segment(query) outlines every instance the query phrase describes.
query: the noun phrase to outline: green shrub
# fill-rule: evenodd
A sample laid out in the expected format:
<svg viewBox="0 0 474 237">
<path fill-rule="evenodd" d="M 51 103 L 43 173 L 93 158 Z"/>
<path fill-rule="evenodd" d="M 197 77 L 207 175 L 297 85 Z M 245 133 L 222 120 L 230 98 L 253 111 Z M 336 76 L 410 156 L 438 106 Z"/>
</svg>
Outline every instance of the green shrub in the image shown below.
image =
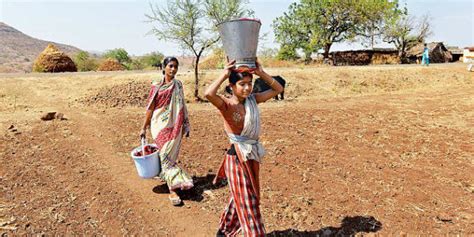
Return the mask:
<svg viewBox="0 0 474 237">
<path fill-rule="evenodd" d="M 78 71 L 96 71 L 98 67 L 98 63 L 96 59 L 92 58 L 88 52 L 84 51 L 80 51 L 73 59 L 77 67 Z"/>
</svg>

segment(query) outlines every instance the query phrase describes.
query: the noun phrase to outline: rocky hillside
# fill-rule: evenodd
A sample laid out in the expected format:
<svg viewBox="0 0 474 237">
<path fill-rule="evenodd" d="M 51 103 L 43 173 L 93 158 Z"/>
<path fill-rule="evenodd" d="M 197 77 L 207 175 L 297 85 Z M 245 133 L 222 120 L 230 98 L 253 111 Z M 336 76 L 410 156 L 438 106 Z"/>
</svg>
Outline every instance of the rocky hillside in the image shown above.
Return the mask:
<svg viewBox="0 0 474 237">
<path fill-rule="evenodd" d="M 27 35 L 12 27 L 0 21 L 0 72 L 31 72 L 32 66 L 35 59 L 47 46 L 50 42 L 57 46 L 60 50 L 72 57 L 75 54 L 81 50 L 79 48 L 63 44 L 37 39 Z"/>
</svg>

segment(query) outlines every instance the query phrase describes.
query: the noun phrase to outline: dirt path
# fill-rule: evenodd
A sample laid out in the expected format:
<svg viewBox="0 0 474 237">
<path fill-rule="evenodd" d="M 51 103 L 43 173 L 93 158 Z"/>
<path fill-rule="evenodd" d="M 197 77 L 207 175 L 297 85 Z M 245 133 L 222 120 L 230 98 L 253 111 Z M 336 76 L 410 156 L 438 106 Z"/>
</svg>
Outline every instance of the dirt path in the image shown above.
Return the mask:
<svg viewBox="0 0 474 237">
<path fill-rule="evenodd" d="M 473 84 L 462 85 L 436 86 L 424 89 L 344 96 L 316 97 L 261 105 L 263 132 L 261 139 L 268 153 L 262 166 L 262 210 L 268 232 L 274 236 L 302 236 L 373 233 L 384 235 L 405 233 L 418 234 L 474 234 L 474 176 L 474 112 Z M 96 82 L 94 78 L 73 80 L 60 78 L 6 79 L 3 84 L 9 91 L 2 103 L 0 150 L 0 233 L 22 234 L 100 234 L 117 235 L 148 234 L 164 236 L 210 236 L 214 234 L 228 191 L 226 186 L 213 187 L 210 183 L 222 158 L 226 144 L 219 116 L 209 104 L 193 104 L 189 105 L 192 128 L 191 137 L 184 141 L 181 156 L 181 165 L 195 177 L 196 189 L 182 194 L 186 205 L 178 208 L 171 207 L 167 198 L 167 190 L 160 180 L 140 180 L 128 153 L 138 143 L 137 136 L 143 113 L 141 108 L 132 107 L 118 108 L 88 107 L 76 100 L 91 92 L 91 88 L 112 83 L 121 83 L 112 74 Z M 68 120 L 40 121 L 39 116 L 46 111 L 63 112 Z M 17 95 L 16 105 L 12 106 L 12 94 Z"/>
</svg>

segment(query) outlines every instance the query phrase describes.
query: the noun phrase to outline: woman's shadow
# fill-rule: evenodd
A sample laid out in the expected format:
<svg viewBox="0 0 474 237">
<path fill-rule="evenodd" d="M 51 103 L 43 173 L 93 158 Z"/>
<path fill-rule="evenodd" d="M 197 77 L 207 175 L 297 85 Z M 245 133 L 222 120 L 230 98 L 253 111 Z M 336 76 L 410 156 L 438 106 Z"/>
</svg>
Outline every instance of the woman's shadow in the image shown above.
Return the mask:
<svg viewBox="0 0 474 237">
<path fill-rule="evenodd" d="M 215 175 L 213 174 L 208 174 L 202 177 L 197 177 L 193 176 L 194 187 L 189 190 L 177 191 L 178 194 L 182 200 L 188 200 L 193 201 L 200 202 L 204 199 L 203 192 L 209 190 L 213 190 L 221 188 L 227 185 L 225 181 L 223 181 L 218 183 L 214 185 L 213 182 Z M 164 184 L 158 185 L 153 188 L 153 192 L 158 194 L 169 193 L 168 185 L 165 182 Z"/>
<path fill-rule="evenodd" d="M 382 229 L 382 223 L 374 218 L 373 216 L 346 216 L 342 221 L 340 227 L 325 227 L 315 231 L 299 231 L 294 229 L 290 229 L 278 231 L 274 231 L 266 235 L 271 237 L 282 236 L 295 236 L 299 237 L 320 236 L 353 236 L 361 232 L 365 233 L 376 232 Z"/>
</svg>

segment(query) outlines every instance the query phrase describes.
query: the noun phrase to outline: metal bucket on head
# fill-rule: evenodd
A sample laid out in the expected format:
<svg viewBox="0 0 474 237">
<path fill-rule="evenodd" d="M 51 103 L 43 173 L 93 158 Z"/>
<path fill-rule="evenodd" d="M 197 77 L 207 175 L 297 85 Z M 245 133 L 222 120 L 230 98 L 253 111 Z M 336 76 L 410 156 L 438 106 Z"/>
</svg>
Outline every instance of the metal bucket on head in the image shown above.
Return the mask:
<svg viewBox="0 0 474 237">
<path fill-rule="evenodd" d="M 242 72 L 245 71 L 253 71 L 256 67 L 256 57 L 259 33 L 261 25 L 260 20 L 256 19 L 241 18 L 241 19 L 232 20 L 218 24 L 219 33 L 222 40 L 225 52 L 229 59 L 229 61 L 236 60 L 236 71 Z"/>
</svg>

